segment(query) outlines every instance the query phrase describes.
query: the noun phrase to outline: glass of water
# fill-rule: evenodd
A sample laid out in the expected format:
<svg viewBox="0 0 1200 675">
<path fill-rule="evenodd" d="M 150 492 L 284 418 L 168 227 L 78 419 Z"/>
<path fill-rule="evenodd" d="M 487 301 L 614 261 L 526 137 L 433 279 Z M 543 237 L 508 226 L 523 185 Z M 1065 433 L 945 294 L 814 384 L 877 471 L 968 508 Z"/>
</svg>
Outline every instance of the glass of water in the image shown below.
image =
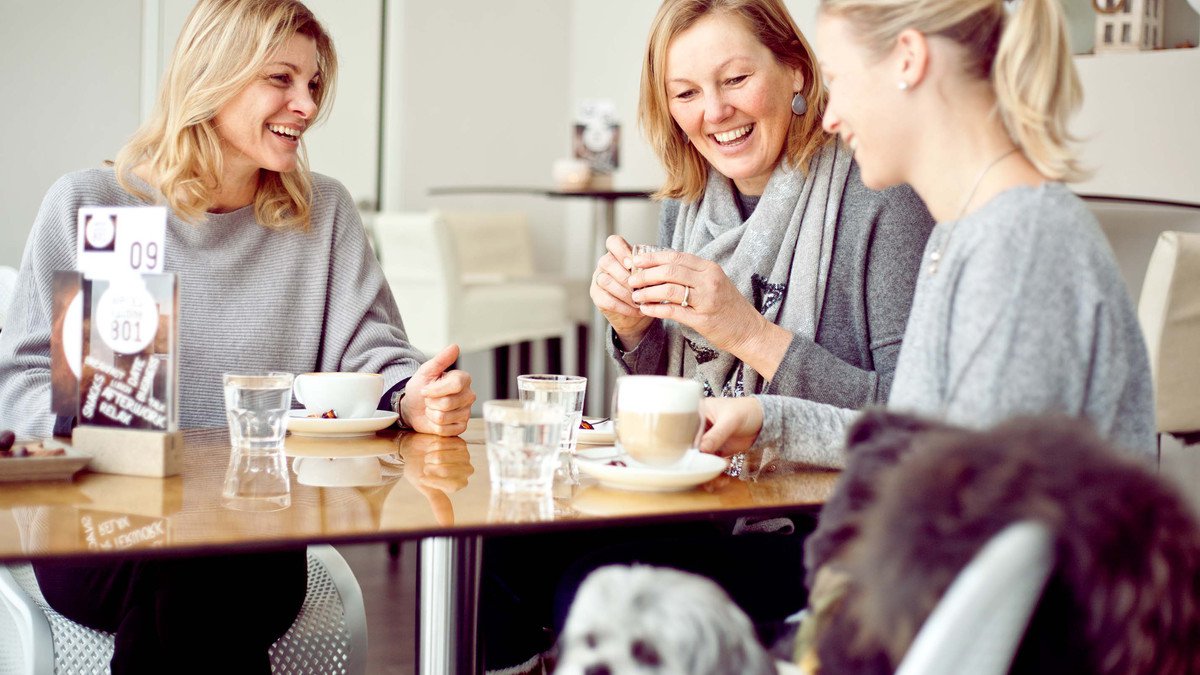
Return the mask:
<svg viewBox="0 0 1200 675">
<path fill-rule="evenodd" d="M 227 373 L 223 375 L 224 395 L 231 442 L 231 455 L 223 486 L 222 499 L 227 507 L 239 510 L 277 510 L 290 506 L 290 480 L 283 451 L 287 417 L 291 404 L 293 376 L 289 373 L 272 372 L 263 374 Z"/>
<path fill-rule="evenodd" d="M 576 446 L 582 415 L 587 379 L 581 376 L 542 374 L 518 375 L 518 398 L 522 401 L 530 401 L 547 404 L 559 410 L 562 417 L 562 428 L 559 446 L 562 453 L 573 453 Z"/>
<path fill-rule="evenodd" d="M 527 492 L 532 493 L 550 493 L 559 452 L 562 418 L 559 409 L 544 403 L 514 400 L 485 401 L 483 408 L 489 469 L 493 491 L 505 493 Z"/>
</svg>

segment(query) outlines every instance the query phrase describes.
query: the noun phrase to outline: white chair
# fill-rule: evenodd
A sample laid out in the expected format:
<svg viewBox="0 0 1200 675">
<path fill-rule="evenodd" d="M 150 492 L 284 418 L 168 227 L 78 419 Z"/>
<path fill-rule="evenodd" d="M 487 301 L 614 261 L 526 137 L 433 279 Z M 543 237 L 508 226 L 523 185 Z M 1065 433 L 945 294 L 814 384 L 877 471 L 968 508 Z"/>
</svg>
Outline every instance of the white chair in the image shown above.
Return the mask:
<svg viewBox="0 0 1200 675">
<path fill-rule="evenodd" d="M 1045 585 L 1054 568 L 1053 537 L 1045 526 L 1032 522 L 1019 522 L 1009 526 L 991 539 L 956 577 L 921 628 L 896 671 L 896 675 L 1004 675 L 1008 672 Z"/>
<path fill-rule="evenodd" d="M 534 340 L 562 336 L 569 328 L 566 291 L 562 285 L 502 272 L 511 264 L 522 270 L 532 267 L 532 247 L 527 235 L 478 225 L 459 219 L 453 227 L 441 212 L 383 212 L 370 217 L 382 268 L 401 312 L 411 343 L 426 354 L 435 353 L 449 343 L 457 343 L 463 352 L 483 351 Z"/>
<path fill-rule="evenodd" d="M 18 273 L 17 269 L 7 266 L 0 266 L 0 330 L 2 330 L 6 322 Z"/>
<path fill-rule="evenodd" d="M 1093 196 L 1085 196 L 1085 203 L 1097 219 L 1113 250 L 1123 277 L 1128 285 L 1132 299 L 1139 299 L 1147 265 L 1160 234 L 1167 231 L 1187 232 L 1200 234 L 1200 206 L 1191 206 L 1175 203 Z"/>
<path fill-rule="evenodd" d="M 359 675 L 367 672 L 367 635 L 365 611 L 361 590 L 345 560 L 332 546 L 310 546 L 308 550 L 308 591 L 300 612 L 292 626 L 270 649 L 272 673 L 289 674 L 328 673 Z M 41 593 L 30 564 L 0 566 L 0 675 L 41 675 L 47 673 L 107 673 L 113 650 L 113 634 L 89 629 L 67 619 L 49 607 Z"/>
<path fill-rule="evenodd" d="M 1200 431 L 1200 337 L 1200 234 L 1177 232 L 1163 232 L 1159 237 L 1146 270 L 1138 306 L 1138 317 L 1147 342 L 1155 388 L 1157 426 L 1160 433 L 1189 434 Z"/>
</svg>

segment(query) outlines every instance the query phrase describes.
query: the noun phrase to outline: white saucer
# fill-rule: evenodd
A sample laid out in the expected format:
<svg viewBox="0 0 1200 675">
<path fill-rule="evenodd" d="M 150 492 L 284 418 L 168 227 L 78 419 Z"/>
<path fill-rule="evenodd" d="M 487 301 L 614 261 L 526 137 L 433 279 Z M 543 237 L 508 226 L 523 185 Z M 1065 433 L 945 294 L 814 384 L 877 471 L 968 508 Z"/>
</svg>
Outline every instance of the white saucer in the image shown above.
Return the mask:
<svg viewBox="0 0 1200 675">
<path fill-rule="evenodd" d="M 611 419 L 595 425 L 593 430 L 582 429 L 578 430 L 577 443 L 590 445 L 599 444 L 605 444 L 610 445 L 615 442 L 614 424 Z M 600 418 L 591 418 L 594 419 L 602 419 Z"/>
<path fill-rule="evenodd" d="M 294 434 L 301 436 L 333 438 L 344 438 L 368 435 L 388 427 L 398 418 L 398 413 L 390 411 L 375 411 L 372 417 L 335 419 L 319 418 L 309 418 L 306 410 L 291 410 L 287 420 L 287 429 Z"/>
<path fill-rule="evenodd" d="M 594 478 L 604 486 L 617 489 L 644 492 L 667 492 L 688 490 L 719 476 L 727 467 L 727 459 L 714 455 L 691 450 L 678 464 L 667 467 L 649 467 L 635 463 L 612 446 L 578 450 L 576 454 L 579 471 Z M 613 460 L 625 462 L 625 466 L 610 465 Z"/>
</svg>

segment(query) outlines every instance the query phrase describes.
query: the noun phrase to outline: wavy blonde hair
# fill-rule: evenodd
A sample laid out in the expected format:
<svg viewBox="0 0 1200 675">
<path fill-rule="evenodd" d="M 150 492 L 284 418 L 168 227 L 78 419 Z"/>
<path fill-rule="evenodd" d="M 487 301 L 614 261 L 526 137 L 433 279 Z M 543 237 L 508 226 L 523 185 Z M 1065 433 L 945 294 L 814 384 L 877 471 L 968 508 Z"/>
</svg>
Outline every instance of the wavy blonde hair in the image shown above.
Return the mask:
<svg viewBox="0 0 1200 675">
<path fill-rule="evenodd" d="M 153 113 L 118 154 L 114 163 L 118 182 L 127 191 L 149 201 L 159 201 L 129 180 L 134 167 L 145 166 L 150 182 L 170 208 L 183 219 L 201 223 L 211 205 L 223 171 L 222 145 L 213 121 L 218 111 L 255 79 L 285 43 L 298 34 L 312 38 L 316 44 L 319 77 L 313 99 L 317 109 L 313 122 L 322 120 L 332 100 L 338 63 L 331 38 L 309 9 L 297 0 L 201 0 L 188 16 L 165 73 Z M 312 180 L 302 139 L 297 167 L 286 173 L 261 170 L 255 200 L 255 214 L 259 223 L 270 228 L 308 230 L 311 218 Z"/>
<path fill-rule="evenodd" d="M 880 57 L 891 50 L 900 32 L 910 28 L 931 36 L 943 36 L 964 47 L 969 59 L 963 66 L 966 73 L 991 82 L 996 97 L 998 111 L 1011 139 L 1042 174 L 1054 180 L 1075 181 L 1087 177 L 1071 145 L 1078 140 L 1068 132 L 1068 121 L 1082 102 L 1082 90 L 1071 55 L 1063 14 L 1058 0 L 1015 0 L 1016 8 L 1006 11 L 1004 0 L 821 0 L 821 12 L 845 18 L 864 42 Z"/>
<path fill-rule="evenodd" d="M 666 83 L 667 52 L 673 39 L 709 14 L 723 13 L 741 20 L 782 65 L 800 70 L 804 79 L 802 93 L 808 104 L 806 115 L 793 116 L 788 129 L 784 151 L 785 161 L 796 167 L 806 167 L 811 159 L 831 138 L 821 129 L 821 118 L 826 107 L 827 94 L 813 51 L 781 0 L 665 0 L 654 19 L 645 52 L 641 77 L 638 115 L 640 126 L 667 173 L 666 182 L 654 197 L 679 199 L 689 202 L 698 201 L 704 193 L 710 167 L 705 159 L 687 139 L 670 114 Z"/>
</svg>

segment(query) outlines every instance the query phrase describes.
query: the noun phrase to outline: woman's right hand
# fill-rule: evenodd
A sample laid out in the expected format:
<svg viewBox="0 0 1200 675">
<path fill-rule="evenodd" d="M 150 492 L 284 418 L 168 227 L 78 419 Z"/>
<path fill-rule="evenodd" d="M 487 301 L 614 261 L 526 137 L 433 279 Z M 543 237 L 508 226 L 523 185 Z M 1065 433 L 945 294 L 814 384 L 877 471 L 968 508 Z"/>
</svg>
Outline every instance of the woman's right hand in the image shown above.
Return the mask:
<svg viewBox="0 0 1200 675">
<path fill-rule="evenodd" d="M 632 290 L 628 284 L 630 270 L 624 265 L 632 256 L 632 248 L 620 235 L 610 235 L 606 241 L 607 252 L 599 259 L 590 287 L 590 296 L 594 303 L 613 327 L 626 351 L 634 349 L 654 319 L 643 314 L 632 299 Z"/>
</svg>

